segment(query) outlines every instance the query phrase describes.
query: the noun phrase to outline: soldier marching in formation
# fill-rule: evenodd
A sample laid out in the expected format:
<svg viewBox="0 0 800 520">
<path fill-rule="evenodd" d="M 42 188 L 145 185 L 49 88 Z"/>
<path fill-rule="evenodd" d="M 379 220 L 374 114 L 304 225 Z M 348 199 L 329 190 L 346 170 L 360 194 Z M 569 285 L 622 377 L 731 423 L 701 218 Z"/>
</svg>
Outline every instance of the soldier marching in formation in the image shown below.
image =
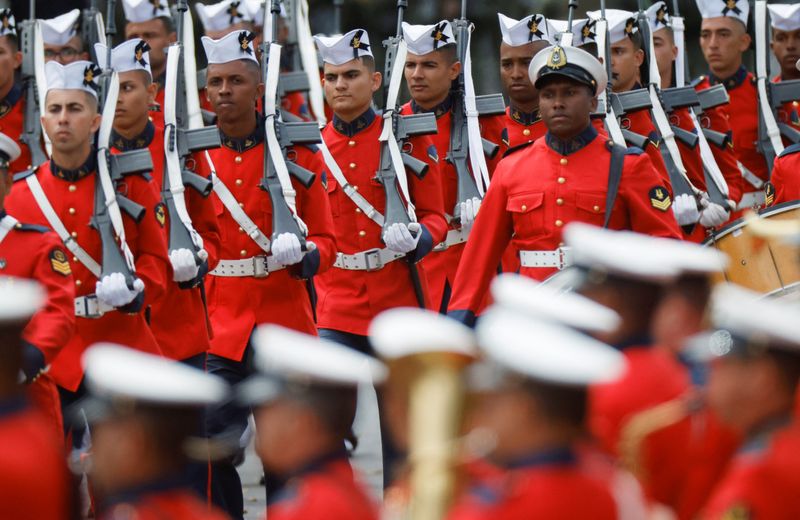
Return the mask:
<svg viewBox="0 0 800 520">
<path fill-rule="evenodd" d="M 101 15 L 94 4 L 46 19 L 20 20 L 10 8 L 0 14 L 0 518 L 244 519 L 245 506 L 239 469 L 251 440 L 264 473 L 268 519 L 455 520 L 546 518 L 798 519 L 800 338 L 797 297 L 800 262 L 800 5 L 741 0 L 697 0 L 704 76 L 688 80 L 684 17 L 662 0 L 629 11 L 607 8 L 580 15 L 571 1 L 566 22 L 532 11 L 517 19 L 498 12 L 500 94 L 476 95 L 471 39 L 476 28 L 465 16 L 429 24 L 404 21 L 406 0 L 398 0 L 397 32 L 384 41 L 386 62 L 381 73 L 374 50 L 381 38 L 361 27 L 312 37 L 306 0 L 229 0 L 206 4 L 159 0 L 122 0 L 125 24 L 117 35 L 115 2 Z M 194 17 L 201 22 L 202 46 L 195 51 Z M 744 64 L 749 48 L 755 48 L 754 68 Z"/>
</svg>

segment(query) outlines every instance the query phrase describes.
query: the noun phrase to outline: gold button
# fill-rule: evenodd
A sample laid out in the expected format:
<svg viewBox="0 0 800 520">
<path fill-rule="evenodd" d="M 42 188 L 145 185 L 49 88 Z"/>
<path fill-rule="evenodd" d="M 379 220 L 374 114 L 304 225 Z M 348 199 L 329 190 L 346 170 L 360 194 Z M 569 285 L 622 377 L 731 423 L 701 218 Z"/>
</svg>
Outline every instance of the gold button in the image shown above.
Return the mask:
<svg viewBox="0 0 800 520">
<path fill-rule="evenodd" d="M 74 192 L 78 189 L 77 188 L 74 184 L 70 184 L 72 185 L 69 185 L 68 189 L 70 192 Z"/>
<path fill-rule="evenodd" d="M 73 238 L 77 238 L 78 235 L 76 231 L 72 231 L 74 232 L 71 232 L 71 237 Z"/>
<path fill-rule="evenodd" d="M 561 227 L 563 224 L 562 220 L 556 220 L 555 223 L 556 227 Z"/>
<path fill-rule="evenodd" d="M 356 163 L 350 163 L 349 166 L 350 169 L 355 169 L 356 167 Z"/>
<path fill-rule="evenodd" d="M 526 205 L 522 205 L 521 208 L 522 211 L 526 211 L 527 210 L 527 206 Z"/>
<path fill-rule="evenodd" d="M 793 100 L 792 105 L 796 107 L 800 105 L 800 103 L 798 101 L 794 101 Z"/>
<path fill-rule="evenodd" d="M 362 210 L 360 208 L 356 208 L 355 211 L 357 213 L 362 213 Z"/>
<path fill-rule="evenodd" d="M 366 234 L 366 232 L 362 230 L 360 231 L 359 232 L 359 236 L 364 237 Z"/>
<path fill-rule="evenodd" d="M 74 215 L 76 214 L 76 209 L 74 208 L 69 208 L 68 210 L 69 214 Z"/>
<path fill-rule="evenodd" d="M 526 129 L 522 130 L 524 131 L 522 132 L 524 136 L 529 136 L 531 132 L 530 131 L 530 130 L 526 128 Z"/>
<path fill-rule="evenodd" d="M 244 250 L 240 250 L 240 255 L 241 257 L 245 257 L 247 255 L 247 251 L 243 249 Z"/>
<path fill-rule="evenodd" d="M 562 165 L 566 165 L 568 164 L 568 160 L 565 158 L 561 158 L 560 160 L 560 164 Z"/>
<path fill-rule="evenodd" d="M 599 212 L 600 211 L 600 207 L 598 205 L 596 205 L 592 207 L 595 212 Z"/>
<path fill-rule="evenodd" d="M 75 256 L 74 255 L 72 259 L 73 263 L 74 263 L 78 262 L 78 258 Z"/>
<path fill-rule="evenodd" d="M 353 140 L 350 140 L 348 143 L 348 144 L 350 147 L 354 147 L 356 144 L 357 143 Z"/>
<path fill-rule="evenodd" d="M 243 159 L 242 158 L 241 156 L 236 156 L 234 160 L 235 163 L 237 164 L 241 164 Z"/>
<path fill-rule="evenodd" d="M 239 207 L 243 209 L 244 208 L 244 204 L 240 202 L 238 205 L 239 205 Z"/>
<path fill-rule="evenodd" d="M 244 182 L 240 179 L 236 179 L 235 183 L 237 186 L 241 186 L 243 183 Z"/>
<path fill-rule="evenodd" d="M 243 228 L 239 227 L 238 229 L 239 233 L 244 233 L 244 232 Z"/>
<path fill-rule="evenodd" d="M 558 183 L 560 184 L 564 184 L 566 181 L 567 180 L 563 177 L 559 177 L 557 180 Z"/>
<path fill-rule="evenodd" d="M 557 197 L 556 204 L 560 206 L 564 204 L 564 199 L 562 198 L 558 198 Z"/>
<path fill-rule="evenodd" d="M 75 284 L 76 286 L 80 286 L 82 285 L 82 281 L 80 280 L 75 280 Z"/>
</svg>

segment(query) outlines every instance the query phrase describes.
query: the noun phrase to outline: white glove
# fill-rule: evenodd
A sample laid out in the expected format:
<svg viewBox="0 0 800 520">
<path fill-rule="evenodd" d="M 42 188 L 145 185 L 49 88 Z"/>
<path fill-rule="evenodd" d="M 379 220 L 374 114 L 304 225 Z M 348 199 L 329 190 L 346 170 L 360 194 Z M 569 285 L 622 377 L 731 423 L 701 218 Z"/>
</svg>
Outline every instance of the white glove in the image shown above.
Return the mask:
<svg viewBox="0 0 800 520">
<path fill-rule="evenodd" d="M 700 217 L 700 213 L 697 207 L 697 203 L 693 196 L 686 194 L 675 196 L 672 207 L 677 223 L 681 226 L 691 225 L 697 223 Z"/>
<path fill-rule="evenodd" d="M 168 254 L 173 270 L 173 280 L 176 282 L 184 282 L 189 281 L 195 278 L 199 271 L 199 266 L 196 265 L 194 254 L 191 250 L 184 248 L 174 250 Z"/>
<path fill-rule="evenodd" d="M 474 223 L 481 204 L 481 199 L 474 197 L 472 198 L 460 203 L 460 219 L 461 227 L 466 230 L 470 229 Z"/>
<path fill-rule="evenodd" d="M 144 284 L 142 280 L 137 278 L 134 281 L 133 290 L 128 288 L 123 274 L 117 272 L 106 276 L 96 283 L 96 289 L 95 293 L 97 297 L 101 302 L 113 307 L 121 307 L 126 305 L 133 301 L 140 292 L 144 291 Z"/>
<path fill-rule="evenodd" d="M 730 213 L 724 207 L 710 201 L 702 200 L 701 205 L 705 206 L 701 212 L 699 221 L 702 226 L 707 228 L 720 226 L 728 220 Z"/>
<path fill-rule="evenodd" d="M 407 226 L 405 224 L 395 223 L 388 227 L 384 233 L 383 240 L 388 248 L 399 253 L 407 253 L 413 251 L 417 246 L 420 236 L 418 224 L 412 223 Z M 410 228 L 417 232 L 412 235 Z"/>
<path fill-rule="evenodd" d="M 271 251 L 273 256 L 277 262 L 285 266 L 296 264 L 300 262 L 303 258 L 303 254 L 300 242 L 298 238 L 294 233 L 282 233 L 272 242 Z"/>
</svg>

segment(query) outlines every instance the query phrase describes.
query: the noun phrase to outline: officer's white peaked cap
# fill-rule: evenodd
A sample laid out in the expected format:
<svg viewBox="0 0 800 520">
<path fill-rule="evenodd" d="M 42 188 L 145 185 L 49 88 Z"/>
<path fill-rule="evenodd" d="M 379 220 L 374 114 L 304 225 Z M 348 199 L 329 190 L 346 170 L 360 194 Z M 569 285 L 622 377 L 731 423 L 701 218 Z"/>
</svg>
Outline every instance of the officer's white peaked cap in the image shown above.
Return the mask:
<svg viewBox="0 0 800 520">
<path fill-rule="evenodd" d="M 359 28 L 350 31 L 343 35 L 329 36 L 318 35 L 314 37 L 319 52 L 322 58 L 323 62 L 338 66 L 357 58 L 365 56 L 373 56 L 369 38 L 367 31 Z"/>
<path fill-rule="evenodd" d="M 607 74 L 605 68 L 593 55 L 577 47 L 554 45 L 541 50 L 533 58 L 529 66 L 529 77 L 534 86 L 540 78 L 551 75 L 562 75 L 573 79 L 593 88 L 595 94 L 604 90 L 607 83 Z"/>
<path fill-rule="evenodd" d="M 16 322 L 28 319 L 40 309 L 46 300 L 46 294 L 42 286 L 33 280 L 11 277 L 0 277 L 0 323 Z"/>
<path fill-rule="evenodd" d="M 377 354 L 388 361 L 424 353 L 443 353 L 461 357 L 474 358 L 478 356 L 473 332 L 466 326 L 457 321 L 440 314 L 416 308 L 397 308 L 381 312 L 371 323 L 369 329 L 370 340 Z"/>
<path fill-rule="evenodd" d="M 21 154 L 21 150 L 17 142 L 12 139 L 4 133 L 0 133 L 0 153 L 1 153 L 8 157 L 8 162 L 12 162 L 19 158 Z"/>
</svg>

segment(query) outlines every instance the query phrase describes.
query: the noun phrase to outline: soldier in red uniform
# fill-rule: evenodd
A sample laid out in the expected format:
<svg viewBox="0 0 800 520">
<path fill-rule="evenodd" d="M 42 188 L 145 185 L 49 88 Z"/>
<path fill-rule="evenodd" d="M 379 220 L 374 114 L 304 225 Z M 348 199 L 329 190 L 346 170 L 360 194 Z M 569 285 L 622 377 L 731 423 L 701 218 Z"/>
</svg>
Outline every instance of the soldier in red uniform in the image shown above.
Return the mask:
<svg viewBox="0 0 800 520">
<path fill-rule="evenodd" d="M 499 22 L 503 41 L 500 46 L 500 77 L 509 100 L 509 106 L 506 111 L 504 144 L 508 147 L 514 147 L 544 136 L 546 128 L 538 112 L 538 92 L 531 82 L 528 73 L 529 64 L 534 55 L 549 44 L 554 35 L 550 34 L 550 25 L 543 15 L 533 14 L 518 21 L 498 13 Z"/>
<path fill-rule="evenodd" d="M 18 384 L 20 371 L 24 368 L 25 342 L 22 337 L 29 319 L 48 302 L 45 290 L 32 281 L 7 277 L 0 281 L 0 334 L 4 340 L 0 344 L 0 458 L 3 462 L 0 466 L 0 517 L 11 519 L 44 519 L 65 520 L 72 517 L 71 489 L 60 435 L 56 435 L 48 418 L 26 402 L 24 387 Z"/>
<path fill-rule="evenodd" d="M 602 226 L 606 217 L 611 229 L 629 229 L 658 236 L 679 238 L 679 232 L 670 208 L 670 196 L 647 156 L 638 148 L 620 148 L 614 153 L 619 161 L 614 168 L 609 167 L 614 145 L 599 137 L 589 118 L 596 105 L 596 95 L 606 83 L 606 72 L 596 58 L 581 49 L 555 46 L 541 51 L 531 63 L 530 75 L 540 92 L 540 112 L 548 128 L 547 136 L 507 156 L 498 168 L 483 204 L 482 217 L 475 224 L 479 239 L 469 242 L 465 251 L 466 259 L 456 278 L 450 313 L 468 323 L 481 309 L 491 279 L 503 251 L 510 242 L 520 250 L 521 274 L 541 280 L 569 264 L 568 252 L 562 249 L 561 231 L 565 224 L 575 220 Z M 619 178 L 615 204 L 607 208 L 610 178 Z M 537 168 L 537 176 L 527 175 L 531 168 Z"/>
<path fill-rule="evenodd" d="M 696 88 L 701 89 L 718 84 L 724 84 L 730 98 L 730 103 L 722 109 L 727 115 L 732 131 L 733 150 L 742 166 L 742 173 L 744 177 L 744 192 L 738 207 L 743 208 L 763 205 L 764 199 L 761 189 L 768 176 L 766 160 L 756 149 L 758 130 L 758 105 L 754 76 L 742 65 L 742 54 L 750 48 L 751 38 L 745 30 L 750 6 L 745 0 L 737 0 L 731 9 L 725 0 L 698 0 L 698 5 L 703 19 L 701 24 L 700 45 L 709 68 L 709 75 L 696 82 Z"/>
<path fill-rule="evenodd" d="M 145 40 L 149 46 L 151 74 L 154 82 L 158 85 L 151 116 L 157 121 L 163 123 L 163 116 L 161 112 L 163 108 L 165 76 L 166 72 L 166 48 L 177 40 L 173 19 L 167 2 L 163 0 L 122 0 L 126 22 L 124 34 L 126 40 L 137 39 Z"/>
<path fill-rule="evenodd" d="M 273 325 L 266 325 L 257 330 L 254 339 L 257 372 L 248 383 L 240 387 L 240 399 L 253 405 L 257 431 L 257 452 L 267 470 L 283 476 L 287 483 L 278 496 L 268 504 L 266 517 L 272 520 L 301 520 L 319 518 L 334 520 L 378 520 L 377 508 L 363 488 L 349 463 L 345 442 L 356 443 L 351 427 L 355 415 L 357 388 L 359 384 L 380 384 L 386 376 L 386 367 L 379 361 L 340 345 Z"/>
<path fill-rule="evenodd" d="M 796 394 L 800 373 L 800 329 L 797 324 L 796 310 L 792 305 L 775 300 L 765 300 L 758 294 L 731 285 L 718 288 L 713 297 L 713 328 L 700 344 L 705 360 L 710 360 L 708 402 L 724 422 L 741 432 L 745 441 L 707 502 L 700 517 L 708 519 L 751 518 L 788 519 L 800 516 L 800 504 L 796 492 L 800 483 L 797 471 L 800 432 L 794 415 Z"/>
<path fill-rule="evenodd" d="M 19 177 L 6 201 L 6 209 L 22 221 L 49 226 L 55 229 L 73 256 L 71 266 L 68 259 L 56 258 L 54 266 L 74 272 L 75 294 L 76 332 L 53 362 L 50 373 L 62 390 L 62 407 L 81 396 L 83 372 L 80 366 L 80 356 L 89 345 L 98 341 L 124 341 L 133 348 L 160 354 L 160 349 L 145 320 L 145 308 L 160 298 L 164 284 L 167 259 L 163 231 L 157 217 L 158 196 L 153 186 L 140 176 L 127 176 L 116 188 L 147 208 L 143 219 L 138 223 L 126 214 L 122 216 L 126 242 L 135 261 L 136 281 L 130 289 L 119 272 L 101 277 L 102 243 L 100 233 L 89 225 L 94 213 L 95 184 L 101 180 L 95 170 L 96 156 L 91 144 L 94 132 L 99 128 L 101 117 L 97 112 L 97 99 L 92 80 L 96 66 L 88 62 L 75 62 L 65 67 L 51 61 L 46 68 L 48 86 L 42 120 L 53 145 L 53 156 L 50 162 Z"/>
<path fill-rule="evenodd" d="M 15 19 L 10 9 L 2 9 L 0 13 L 0 20 L 2 24 L 0 28 L 0 131 L 14 140 L 18 141 L 23 131 L 24 103 L 22 86 L 16 82 L 16 74 L 22 63 L 22 55 L 19 48 Z M 18 173 L 31 167 L 31 156 L 27 145 L 21 145 L 21 155 L 9 165 L 10 173 Z"/>
<path fill-rule="evenodd" d="M 151 306 L 150 325 L 164 355 L 173 359 L 185 361 L 201 369 L 205 363 L 205 354 L 210 346 L 210 333 L 201 285 L 206 271 L 215 267 L 219 245 L 219 231 L 216 215 L 211 198 L 204 198 L 194 189 L 186 186 L 184 194 L 187 208 L 193 228 L 200 234 L 207 255 L 207 265 L 197 267 L 192 250 L 176 249 L 169 253 L 170 267 L 164 296 Z M 119 74 L 120 92 L 111 140 L 114 149 L 122 152 L 144 148 L 149 149 L 153 160 L 152 183 L 157 191 L 161 193 L 164 182 L 164 130 L 148 118 L 148 107 L 152 104 L 157 87 L 150 76 L 148 47 L 144 40 L 130 40 L 112 49 L 111 66 Z M 206 160 L 200 155 L 195 161 L 187 164 L 203 174 L 207 170 Z M 170 223 L 166 218 L 165 205 L 161 204 L 157 208 L 167 237 Z M 96 47 L 99 62 L 105 63 L 108 48 L 98 43 Z"/>
<path fill-rule="evenodd" d="M 205 407 L 218 403 L 228 395 L 228 386 L 220 379 L 191 367 L 114 344 L 103 343 L 91 347 L 83 357 L 88 390 L 83 407 L 92 427 L 91 477 L 93 491 L 97 500 L 96 518 L 103 520 L 130 518 L 145 520 L 173 519 L 178 520 L 222 520 L 228 517 L 215 508 L 210 508 L 204 499 L 191 491 L 185 480 L 185 471 L 190 457 L 202 456 L 205 450 L 191 447 L 201 441 L 192 437 Z"/>
<path fill-rule="evenodd" d="M 780 73 L 773 78 L 775 82 L 800 79 L 800 73 L 795 65 L 800 57 L 800 4 L 772 4 L 767 6 L 769 11 L 770 23 L 772 30 L 772 39 L 770 46 L 780 67 Z M 796 100 L 787 102 L 782 108 L 777 111 L 778 120 L 800 130 L 800 102 Z"/>
<path fill-rule="evenodd" d="M 44 61 L 55 61 L 63 65 L 79 60 L 89 60 L 89 54 L 84 47 L 80 31 L 81 25 L 80 21 L 81 13 L 80 9 L 75 9 L 51 19 L 43 19 L 39 21 L 44 49 Z"/>
<path fill-rule="evenodd" d="M 774 163 L 770 182 L 765 184 L 765 202 L 769 206 L 800 199 L 800 155 L 796 152 L 800 152 L 800 144 L 796 144 L 788 147 L 777 157 Z"/>
<path fill-rule="evenodd" d="M 408 46 L 408 52 L 404 76 L 413 100 L 403 106 L 403 114 L 426 112 L 433 113 L 437 120 L 438 133 L 432 137 L 438 154 L 442 160 L 440 171 L 444 208 L 449 227 L 446 239 L 435 247 L 433 253 L 424 261 L 429 283 L 431 308 L 442 312 L 446 310 L 458 265 L 468 236 L 481 202 L 477 197 L 460 203 L 460 221 L 454 221 L 449 215 L 455 210 L 457 191 L 457 174 L 454 166 L 448 160 L 450 147 L 453 100 L 451 96 L 451 85 L 461 72 L 463 64 L 458 59 L 455 39 L 450 22 L 445 20 L 437 24 L 427 26 L 402 23 L 403 36 Z M 487 135 L 496 135 L 503 126 L 504 115 L 481 118 L 480 124 Z M 476 161 L 485 160 L 482 155 Z"/>
<path fill-rule="evenodd" d="M 62 432 L 62 418 L 57 388 L 45 367 L 53 361 L 63 346 L 70 340 L 75 328 L 74 303 L 74 283 L 66 252 L 57 235 L 44 227 L 21 223 L 3 209 L 3 201 L 12 188 L 12 176 L 8 169 L 8 164 L 19 156 L 20 150 L 16 143 L 4 134 L 0 134 L 0 275 L 36 280 L 47 292 L 47 303 L 32 317 L 23 334 L 23 367 L 29 392 L 33 400 L 49 418 L 58 438 Z"/>
<path fill-rule="evenodd" d="M 501 471 L 468 484 L 466 493 L 457 502 L 447 518 L 453 520 L 548 518 L 617 518 L 617 506 L 613 497 L 611 483 L 594 477 L 582 467 L 578 447 L 585 435 L 589 385 L 614 380 L 622 374 L 626 364 L 622 355 L 607 345 L 564 327 L 536 320 L 509 309 L 492 309 L 478 325 L 477 336 L 488 366 L 469 375 L 470 393 L 475 397 L 470 424 L 483 429 L 494 439 L 494 448 L 487 457 Z"/>
<path fill-rule="evenodd" d="M 305 255 L 295 234 L 272 229 L 273 208 L 269 195 L 260 188 L 266 144 L 263 121 L 253 108 L 263 93 L 259 67 L 249 34 L 233 32 L 220 40 L 202 39 L 209 62 L 207 92 L 216 113 L 223 146 L 209 152 L 219 180 L 227 189 L 217 186 L 214 201 L 221 233 L 220 261 L 210 275 L 208 288 L 210 317 L 214 333 L 208 358 L 208 371 L 220 374 L 230 382 L 239 382 L 252 372 L 250 338 L 254 327 L 264 322 L 275 323 L 316 335 L 311 299 L 307 291 L 306 279 L 326 271 L 334 262 L 336 249 L 330 206 L 325 189 L 326 178 L 321 160 L 313 148 L 293 146 L 286 159 L 316 174 L 313 184 L 307 188 L 293 178 L 297 215 L 308 227 L 308 251 Z M 214 463 L 211 486 L 214 500 L 235 518 L 241 518 L 243 509 L 241 484 L 232 459 Z M 236 428 L 240 434 L 246 429 L 249 410 L 233 406 L 224 406 L 210 412 L 208 428 L 211 436 Z"/>
</svg>

